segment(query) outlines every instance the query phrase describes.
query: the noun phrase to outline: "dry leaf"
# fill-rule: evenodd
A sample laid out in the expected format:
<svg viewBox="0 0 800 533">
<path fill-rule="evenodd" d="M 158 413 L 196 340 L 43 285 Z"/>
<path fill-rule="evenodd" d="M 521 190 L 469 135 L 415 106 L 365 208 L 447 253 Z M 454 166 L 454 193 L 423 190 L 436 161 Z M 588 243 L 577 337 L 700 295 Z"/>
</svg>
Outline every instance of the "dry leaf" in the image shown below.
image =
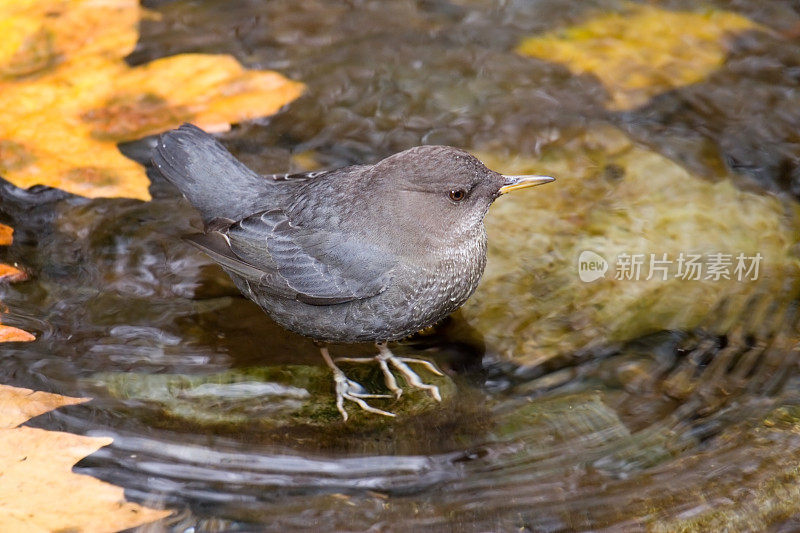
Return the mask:
<svg viewBox="0 0 800 533">
<path fill-rule="evenodd" d="M 95 438 L 33 428 L 16 426 L 28 419 L 60 406 L 86 402 L 89 398 L 72 398 L 8 386 L 0 385 L 0 434 L 0 530 L 4 532 L 73 531 L 111 532 L 134 527 L 169 516 L 169 511 L 154 510 L 124 500 L 123 489 L 88 476 L 72 473 L 71 468 L 77 461 L 113 441 L 109 438 Z"/>
<path fill-rule="evenodd" d="M 0 324 L 0 343 L 5 342 L 28 342 L 36 339 L 33 335 L 23 330 L 13 327 Z M 27 275 L 22 271 L 12 266 L 0 263 L 0 281 L 13 282 L 20 281 L 27 279 Z M 12 244 L 13 228 L 0 223 L 0 246 Z M 4 311 L 0 307 L 0 312 Z"/>
<path fill-rule="evenodd" d="M 13 241 L 13 228 L 3 224 L 0 224 L 0 246 L 6 245 L 10 245 Z"/>
<path fill-rule="evenodd" d="M 148 182 L 142 167 L 120 154 L 117 143 L 164 131 L 188 120 L 210 130 L 228 129 L 230 123 L 271 114 L 301 94 L 303 85 L 270 71 L 246 71 L 231 56 L 191 54 L 169 57 L 131 68 L 123 60 L 135 47 L 142 10 L 137 0 L 74 1 L 0 0 L 0 93 L 5 111 L 0 116 L 0 174 L 22 188 L 41 183 L 90 197 L 119 196 L 149 199 Z"/>
<path fill-rule="evenodd" d="M 0 385 L 0 429 L 9 429 L 14 428 L 32 418 L 62 406 L 78 404 L 89 401 L 89 398 L 74 398 L 28 389 Z"/>
<path fill-rule="evenodd" d="M 551 61 L 564 63 L 575 73 L 591 73 L 599 78 L 612 96 L 611 108 L 621 110 L 639 106 L 658 93 L 700 81 L 724 63 L 727 47 L 726 37 L 737 32 L 761 28 L 757 24 L 739 14 L 718 10 L 707 10 L 695 12 L 665 10 L 645 5 L 634 5 L 625 12 L 605 14 L 583 24 L 527 39 L 517 48 L 520 53 Z"/>
<path fill-rule="evenodd" d="M 35 336 L 21 329 L 0 324 L 0 343 L 5 342 L 29 342 L 35 340 Z"/>
<path fill-rule="evenodd" d="M 22 281 L 27 279 L 27 275 L 21 270 L 17 268 L 10 265 L 0 263 L 0 282 L 15 282 Z"/>
</svg>

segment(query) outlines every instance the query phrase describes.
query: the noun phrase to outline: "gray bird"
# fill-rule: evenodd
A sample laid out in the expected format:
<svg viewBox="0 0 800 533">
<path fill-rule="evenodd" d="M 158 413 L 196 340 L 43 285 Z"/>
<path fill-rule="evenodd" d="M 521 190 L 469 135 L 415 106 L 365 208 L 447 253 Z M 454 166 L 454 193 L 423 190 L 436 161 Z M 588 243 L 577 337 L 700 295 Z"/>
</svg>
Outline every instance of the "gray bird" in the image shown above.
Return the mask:
<svg viewBox="0 0 800 533">
<path fill-rule="evenodd" d="M 505 176 L 490 170 L 468 152 L 447 146 L 419 146 L 394 155 L 375 164 L 299 174 L 257 175 L 232 156 L 215 138 L 188 123 L 159 137 L 152 163 L 202 215 L 206 231 L 186 238 L 222 266 L 243 294 L 258 304 L 272 319 L 284 327 L 318 341 L 324 360 L 334 374 L 337 407 L 346 421 L 345 399 L 370 412 L 390 416 L 395 414 L 370 406 L 364 399 L 388 396 L 366 393 L 362 386 L 346 377 L 331 358 L 324 343 L 376 342 L 379 353 L 373 358 L 341 358 L 336 361 L 379 363 L 387 386 L 398 398 L 402 394 L 392 370 L 402 375 L 410 386 L 427 390 L 435 399 L 440 400 L 438 388 L 424 383 L 407 364 L 416 363 L 441 376 L 432 364 L 424 360 L 395 357 L 386 345 L 434 324 L 460 307 L 476 289 L 486 263 L 486 236 L 483 220 L 489 206 L 503 193 L 554 181 L 548 176 Z"/>
</svg>

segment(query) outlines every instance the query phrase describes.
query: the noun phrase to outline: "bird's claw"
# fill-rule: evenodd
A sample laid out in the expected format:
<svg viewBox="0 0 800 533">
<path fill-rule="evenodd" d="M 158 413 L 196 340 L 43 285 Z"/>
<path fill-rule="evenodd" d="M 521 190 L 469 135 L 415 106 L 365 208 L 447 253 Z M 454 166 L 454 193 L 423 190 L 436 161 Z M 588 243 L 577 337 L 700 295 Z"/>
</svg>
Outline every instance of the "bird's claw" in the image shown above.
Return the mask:
<svg viewBox="0 0 800 533">
<path fill-rule="evenodd" d="M 390 398 L 390 395 L 382 394 L 374 394 L 364 393 L 365 388 L 358 383 L 348 378 L 340 371 L 334 371 L 334 376 L 336 400 L 336 405 L 345 422 L 348 420 L 348 414 L 344 407 L 344 401 L 346 400 L 354 402 L 364 410 L 373 413 L 391 417 L 397 416 L 393 413 L 370 406 L 365 400 L 369 398 Z"/>
<path fill-rule="evenodd" d="M 417 359 L 409 358 L 397 358 L 392 355 L 389 359 L 392 364 L 404 377 L 410 386 L 428 391 L 435 400 L 441 402 L 441 396 L 438 387 L 434 385 L 424 383 L 420 378 L 406 363 L 417 363 L 422 364 L 433 371 L 437 375 L 442 376 L 442 373 L 433 367 L 429 362 Z"/>
<path fill-rule="evenodd" d="M 427 361 L 413 358 L 396 358 L 384 343 L 376 343 L 380 353 L 376 357 L 362 358 L 338 358 L 334 361 L 331 357 L 326 346 L 320 346 L 321 353 L 326 363 L 332 371 L 335 385 L 336 407 L 346 422 L 349 417 L 344 405 L 345 400 L 353 402 L 366 411 L 384 416 L 395 417 L 394 413 L 370 406 L 364 399 L 377 398 L 391 398 L 386 394 L 371 394 L 366 392 L 363 386 L 347 377 L 336 365 L 335 361 L 341 361 L 353 363 L 371 363 L 377 361 L 383 373 L 386 385 L 396 398 L 400 397 L 402 392 L 392 371 L 390 365 L 403 376 L 410 386 L 429 391 L 432 397 L 438 401 L 442 400 L 437 386 L 423 383 L 419 376 L 408 367 L 407 363 L 417 363 L 422 365 L 434 374 L 440 376 L 444 375 L 434 365 Z"/>
<path fill-rule="evenodd" d="M 366 358 L 337 358 L 336 362 L 364 363 L 378 362 L 384 377 L 387 388 L 398 398 L 402 395 L 402 389 L 398 386 L 397 381 L 389 366 L 389 364 L 402 375 L 410 386 L 428 391 L 437 402 L 442 400 L 437 386 L 424 383 L 421 379 L 406 363 L 413 363 L 420 364 L 436 375 L 443 376 L 442 372 L 437 369 L 433 364 L 427 361 L 413 358 L 397 357 L 384 344 L 378 343 L 379 354 L 374 357 Z"/>
</svg>

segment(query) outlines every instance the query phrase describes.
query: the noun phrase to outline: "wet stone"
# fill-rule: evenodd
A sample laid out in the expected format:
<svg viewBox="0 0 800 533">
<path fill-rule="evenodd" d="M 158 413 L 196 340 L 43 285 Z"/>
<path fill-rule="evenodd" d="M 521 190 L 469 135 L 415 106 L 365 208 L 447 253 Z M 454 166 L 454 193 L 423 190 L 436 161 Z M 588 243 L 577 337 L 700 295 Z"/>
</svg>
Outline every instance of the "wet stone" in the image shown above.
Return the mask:
<svg viewBox="0 0 800 533">
<path fill-rule="evenodd" d="M 167 426 L 184 424 L 234 427 L 239 426 L 258 427 L 261 431 L 291 425 L 325 428 L 333 424 L 339 427 L 342 418 L 335 405 L 332 392 L 333 384 L 330 372 L 325 366 L 282 365 L 282 366 L 239 369 L 211 375 L 119 373 L 104 373 L 93 376 L 89 382 L 90 386 L 103 388 L 114 397 L 127 402 L 142 402 L 172 420 Z M 406 388 L 400 399 L 369 399 L 370 404 L 395 413 L 399 418 L 418 416 L 442 407 L 425 392 Z M 347 402 L 345 406 L 351 418 L 346 424 L 354 430 L 389 428 L 392 419 L 366 413 L 353 403 Z M 378 395 L 389 392 L 381 382 L 382 376 L 363 365 L 352 366 L 342 363 L 342 368 L 349 376 Z M 438 386 L 445 405 L 453 400 L 455 385 L 448 377 L 431 376 L 427 381 Z M 403 385 L 402 378 L 398 376 L 398 384 Z"/>
<path fill-rule="evenodd" d="M 797 257 L 793 242 L 800 218 L 800 211 L 793 202 L 737 189 L 729 179 L 712 183 L 691 173 L 664 156 L 634 144 L 622 131 L 608 127 L 597 127 L 559 148 L 544 150 L 540 157 L 500 157 L 491 153 L 480 154 L 488 165 L 510 174 L 548 173 L 559 177 L 558 186 L 548 194 L 521 194 L 496 201 L 486 220 L 489 243 L 488 263 L 481 285 L 461 311 L 466 320 L 484 335 L 488 348 L 522 364 L 535 365 L 557 356 L 568 356 L 597 342 L 625 341 L 663 330 L 687 330 L 701 326 L 720 333 L 753 316 L 753 308 L 763 308 L 776 298 L 785 305 L 797 292 L 782 290 L 783 279 L 797 274 Z M 698 279 L 687 279 L 678 273 L 679 255 L 699 254 L 704 265 Z M 734 274 L 735 259 L 740 253 L 749 258 L 761 254 L 757 280 Z M 595 279 L 583 281 L 579 271 L 581 255 L 588 250 L 605 269 Z M 709 277 L 708 264 L 716 253 L 730 254 L 727 278 Z M 638 254 L 642 263 L 638 271 L 622 269 L 621 256 Z M 606 170 L 610 166 L 625 176 L 621 179 L 606 179 Z M 666 253 L 666 271 L 651 269 L 652 260 L 663 260 Z"/>
</svg>

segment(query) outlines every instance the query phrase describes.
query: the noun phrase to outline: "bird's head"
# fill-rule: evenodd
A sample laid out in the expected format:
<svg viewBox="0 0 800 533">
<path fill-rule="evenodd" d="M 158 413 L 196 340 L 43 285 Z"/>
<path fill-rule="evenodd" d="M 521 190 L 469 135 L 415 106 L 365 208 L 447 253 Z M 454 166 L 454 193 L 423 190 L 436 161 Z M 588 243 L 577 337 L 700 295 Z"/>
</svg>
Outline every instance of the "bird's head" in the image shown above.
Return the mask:
<svg viewBox="0 0 800 533">
<path fill-rule="evenodd" d="M 472 238 L 483 231 L 483 219 L 490 206 L 499 196 L 512 191 L 552 182 L 554 178 L 546 176 L 509 176 L 500 174 L 489 169 L 475 157 L 461 149 L 445 146 L 420 146 L 399 153 L 385 159 L 374 165 L 369 173 L 369 185 L 376 194 L 372 197 L 372 207 L 379 210 L 387 223 L 399 226 L 403 235 L 419 236 L 419 241 L 431 238 L 432 242 L 451 242 Z"/>
</svg>

